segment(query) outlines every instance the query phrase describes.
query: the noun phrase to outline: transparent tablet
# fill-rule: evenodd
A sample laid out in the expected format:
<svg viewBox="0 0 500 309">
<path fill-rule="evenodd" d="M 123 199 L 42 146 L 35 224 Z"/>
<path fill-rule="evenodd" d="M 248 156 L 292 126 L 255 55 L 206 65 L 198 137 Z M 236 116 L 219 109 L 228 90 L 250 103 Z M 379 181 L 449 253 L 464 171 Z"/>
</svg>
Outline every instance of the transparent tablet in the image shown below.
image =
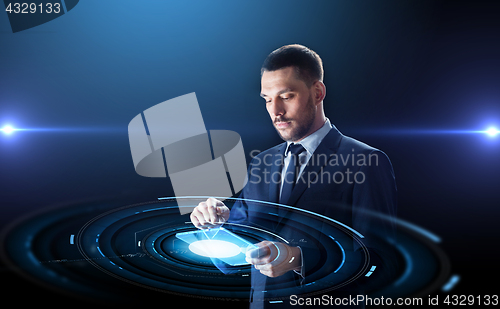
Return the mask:
<svg viewBox="0 0 500 309">
<path fill-rule="evenodd" d="M 223 262 L 232 266 L 246 265 L 248 264 L 245 259 L 247 250 L 252 250 L 258 248 L 245 239 L 222 227 L 219 228 L 205 229 L 187 232 L 177 233 L 176 237 L 189 244 L 189 250 L 195 254 L 223 261 Z"/>
</svg>

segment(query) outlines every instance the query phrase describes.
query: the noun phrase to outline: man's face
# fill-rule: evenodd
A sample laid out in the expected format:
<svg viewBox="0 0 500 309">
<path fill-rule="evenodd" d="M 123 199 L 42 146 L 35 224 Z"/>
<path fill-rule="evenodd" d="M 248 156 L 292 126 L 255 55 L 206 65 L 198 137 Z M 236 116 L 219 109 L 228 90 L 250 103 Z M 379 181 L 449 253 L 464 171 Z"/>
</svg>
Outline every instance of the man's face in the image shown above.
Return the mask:
<svg viewBox="0 0 500 309">
<path fill-rule="evenodd" d="M 286 141 L 298 142 L 309 134 L 313 125 L 316 114 L 316 106 L 313 101 L 313 95 L 311 91 L 303 81 L 297 78 L 296 70 L 292 67 L 288 67 L 274 71 L 263 71 L 261 82 L 261 96 L 266 100 L 266 107 L 276 129 L 281 138 Z"/>
</svg>

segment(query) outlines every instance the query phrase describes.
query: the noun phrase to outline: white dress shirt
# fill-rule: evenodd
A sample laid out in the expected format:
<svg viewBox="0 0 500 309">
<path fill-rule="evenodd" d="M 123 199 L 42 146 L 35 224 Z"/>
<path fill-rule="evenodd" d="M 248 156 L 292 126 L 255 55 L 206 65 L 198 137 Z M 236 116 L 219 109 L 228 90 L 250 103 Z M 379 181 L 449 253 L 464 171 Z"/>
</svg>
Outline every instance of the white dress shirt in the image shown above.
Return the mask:
<svg viewBox="0 0 500 309">
<path fill-rule="evenodd" d="M 306 137 L 299 142 L 293 144 L 301 144 L 304 148 L 306 150 L 299 154 L 299 158 L 300 166 L 299 175 L 297 175 L 296 179 L 300 179 L 299 178 L 313 154 L 321 142 L 328 133 L 332 127 L 330 122 L 327 117 L 324 125 L 319 129 Z M 288 155 L 288 151 L 289 147 L 292 142 L 287 142 L 287 149 L 286 147 L 284 162 L 281 176 L 280 197 L 284 181 L 285 173 L 292 157 Z"/>
<path fill-rule="evenodd" d="M 304 170 L 308 162 L 319 145 L 324 138 L 329 132 L 332 127 L 330 122 L 327 117 L 324 125 L 319 129 L 303 139 L 299 142 L 293 144 L 301 144 L 306 151 L 302 151 L 299 155 L 300 169 L 296 179 L 298 179 Z M 285 174 L 291 159 L 291 156 L 288 155 L 288 151 L 289 147 L 292 142 L 287 142 L 287 149 L 286 147 L 284 162 L 281 176 L 280 197 L 283 186 Z M 301 285 L 305 279 L 304 268 L 304 263 L 302 249 L 299 245 L 301 257 L 301 267 L 300 271 L 293 270 L 301 277 Z"/>
</svg>

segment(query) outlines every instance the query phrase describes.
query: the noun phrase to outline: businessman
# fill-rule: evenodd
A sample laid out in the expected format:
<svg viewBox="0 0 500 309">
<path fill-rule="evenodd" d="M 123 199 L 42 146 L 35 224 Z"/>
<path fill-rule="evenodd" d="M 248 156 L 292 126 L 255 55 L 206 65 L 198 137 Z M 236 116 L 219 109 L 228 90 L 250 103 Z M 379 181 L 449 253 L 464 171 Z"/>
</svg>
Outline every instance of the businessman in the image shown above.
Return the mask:
<svg viewBox="0 0 500 309">
<path fill-rule="evenodd" d="M 390 221 L 384 224 L 374 221 L 370 211 L 394 217 L 396 210 L 396 186 L 392 166 L 387 156 L 381 151 L 340 133 L 325 115 L 323 106 L 327 88 L 323 82 L 323 67 L 321 58 L 312 50 L 304 46 L 295 44 L 281 47 L 267 56 L 261 69 L 261 96 L 265 101 L 267 111 L 277 132 L 285 142 L 258 154 L 250 163 L 247 184 L 240 194 L 241 198 L 289 205 L 329 217 L 349 226 L 363 234 L 369 234 L 375 230 L 390 237 L 395 231 Z M 297 287 L 313 280 L 315 276 L 310 276 L 321 262 L 321 254 L 313 244 L 288 243 L 265 241 L 258 244 L 259 249 L 247 253 L 247 261 L 254 266 L 250 296 L 251 308 L 262 308 L 275 304 L 267 301 L 273 286 L 277 289 L 287 282 L 295 282 Z M 293 215 L 281 207 L 274 210 L 276 222 L 270 223 L 255 215 L 251 207 L 260 207 L 251 203 L 239 202 L 230 209 L 220 201 L 211 198 L 196 207 L 191 215 L 191 222 L 200 229 L 224 221 L 264 225 L 286 239 L 293 239 L 296 232 L 288 223 Z M 381 269 L 380 273 L 391 273 L 393 260 L 384 256 L 384 252 L 368 241 L 366 245 L 369 249 L 372 263 Z M 360 293 L 361 285 L 351 285 L 339 293 Z M 358 250 L 354 244 L 349 250 Z"/>
</svg>

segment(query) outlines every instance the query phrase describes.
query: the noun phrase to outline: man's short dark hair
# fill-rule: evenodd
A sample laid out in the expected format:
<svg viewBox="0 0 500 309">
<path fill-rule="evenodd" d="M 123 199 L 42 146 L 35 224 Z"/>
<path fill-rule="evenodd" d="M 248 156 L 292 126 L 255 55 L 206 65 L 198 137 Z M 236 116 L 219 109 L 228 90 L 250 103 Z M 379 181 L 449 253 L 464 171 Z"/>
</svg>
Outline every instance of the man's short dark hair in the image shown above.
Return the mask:
<svg viewBox="0 0 500 309">
<path fill-rule="evenodd" d="M 287 45 L 275 50 L 268 55 L 263 64 L 261 70 L 261 75 L 266 71 L 274 71 L 288 67 L 294 67 L 298 78 L 304 81 L 309 88 L 316 80 L 323 81 L 323 66 L 322 61 L 318 54 L 312 50 L 302 45 L 296 44 L 292 45 Z"/>
</svg>

